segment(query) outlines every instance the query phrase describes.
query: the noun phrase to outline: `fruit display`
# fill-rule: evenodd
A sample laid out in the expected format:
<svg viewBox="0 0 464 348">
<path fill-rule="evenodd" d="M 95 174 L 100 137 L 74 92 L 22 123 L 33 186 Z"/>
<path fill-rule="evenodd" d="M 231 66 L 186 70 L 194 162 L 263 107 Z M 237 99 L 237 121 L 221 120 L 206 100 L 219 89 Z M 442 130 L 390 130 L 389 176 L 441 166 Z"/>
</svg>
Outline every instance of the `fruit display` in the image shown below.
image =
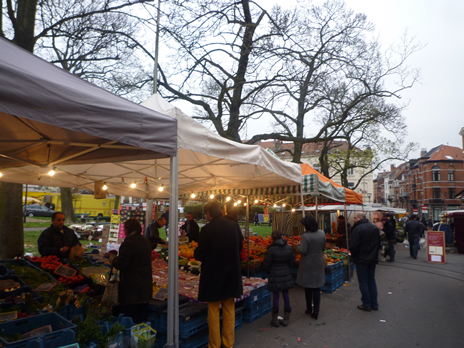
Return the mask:
<svg viewBox="0 0 464 348">
<path fill-rule="evenodd" d="M 259 236 L 254 236 L 249 238 L 249 254 L 248 251 L 248 243 L 245 239 L 243 243 L 243 248 L 248 256 L 248 260 L 253 264 L 257 261 L 263 261 L 267 251 L 268 246 L 272 244 L 272 238 L 269 236 L 265 237 Z M 287 240 L 288 245 L 292 245 L 293 243 L 296 245 L 300 243 L 301 237 L 297 236 L 293 237 L 289 237 L 283 236 L 282 238 Z M 295 254 L 296 261 L 299 261 L 301 257 L 299 254 Z M 241 264 L 243 266 L 247 265 L 246 260 L 242 260 Z"/>
<path fill-rule="evenodd" d="M 198 245 L 199 244 L 194 241 L 190 242 L 192 243 L 183 244 L 179 246 L 179 256 L 184 257 L 182 258 L 190 259 L 194 258 L 194 251 L 197 247 Z"/>
</svg>

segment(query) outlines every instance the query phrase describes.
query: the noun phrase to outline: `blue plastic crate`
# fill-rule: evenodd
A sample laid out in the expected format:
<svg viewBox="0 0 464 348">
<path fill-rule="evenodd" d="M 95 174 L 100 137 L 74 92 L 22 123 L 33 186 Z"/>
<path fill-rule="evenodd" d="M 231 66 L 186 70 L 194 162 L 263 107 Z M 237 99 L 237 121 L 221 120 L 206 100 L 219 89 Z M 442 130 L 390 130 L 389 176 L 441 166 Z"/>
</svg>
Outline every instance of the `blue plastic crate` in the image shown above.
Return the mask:
<svg viewBox="0 0 464 348">
<path fill-rule="evenodd" d="M 250 308 L 257 302 L 261 300 L 266 297 L 270 296 L 270 293 L 266 286 L 262 286 L 262 287 L 252 290 L 249 297 L 243 300 L 246 308 Z"/>
<path fill-rule="evenodd" d="M 47 325 L 51 325 L 53 332 L 43 335 L 38 338 L 20 340 L 15 342 L 8 342 L 1 337 L 0 338 L 0 344 L 9 348 L 32 348 L 28 346 L 28 341 L 38 339 L 41 343 L 41 348 L 54 348 L 63 346 L 75 342 L 75 335 L 76 325 L 54 312 L 37 315 L 31 317 L 0 323 L 0 333 L 4 333 L 8 334 L 13 333 L 19 333 L 22 335 L 33 330 Z"/>
<path fill-rule="evenodd" d="M 85 319 L 86 313 L 85 308 L 84 306 L 78 307 L 75 306 L 75 304 L 68 304 L 63 307 L 59 312 L 60 316 L 61 315 L 68 320 L 72 321 L 75 317 L 79 317 L 80 321 L 84 321 Z"/>
<path fill-rule="evenodd" d="M 184 304 L 179 307 L 179 336 L 182 338 L 187 338 L 204 329 L 207 327 L 207 304 L 189 302 L 189 303 Z M 167 333 L 167 313 L 165 310 L 160 316 L 158 328 L 157 332 L 163 333 Z"/>
<path fill-rule="evenodd" d="M 269 295 L 254 303 L 252 307 L 250 308 L 245 308 L 243 312 L 243 318 L 244 322 L 252 322 L 261 317 L 270 311 L 272 306 L 271 305 L 271 296 Z"/>
</svg>

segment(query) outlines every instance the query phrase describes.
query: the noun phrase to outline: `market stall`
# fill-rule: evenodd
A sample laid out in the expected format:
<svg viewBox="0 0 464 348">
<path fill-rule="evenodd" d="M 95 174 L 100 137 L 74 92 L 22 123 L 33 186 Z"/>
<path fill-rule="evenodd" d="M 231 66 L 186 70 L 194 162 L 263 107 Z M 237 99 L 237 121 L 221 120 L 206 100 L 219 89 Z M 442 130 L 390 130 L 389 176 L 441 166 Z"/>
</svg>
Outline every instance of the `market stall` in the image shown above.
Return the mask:
<svg viewBox="0 0 464 348">
<path fill-rule="evenodd" d="M 448 219 L 452 219 L 453 220 L 454 232 L 454 238 L 456 242 L 457 250 L 459 254 L 464 254 L 464 210 L 457 210 L 453 211 L 449 211 L 443 212 L 443 216 Z"/>
</svg>

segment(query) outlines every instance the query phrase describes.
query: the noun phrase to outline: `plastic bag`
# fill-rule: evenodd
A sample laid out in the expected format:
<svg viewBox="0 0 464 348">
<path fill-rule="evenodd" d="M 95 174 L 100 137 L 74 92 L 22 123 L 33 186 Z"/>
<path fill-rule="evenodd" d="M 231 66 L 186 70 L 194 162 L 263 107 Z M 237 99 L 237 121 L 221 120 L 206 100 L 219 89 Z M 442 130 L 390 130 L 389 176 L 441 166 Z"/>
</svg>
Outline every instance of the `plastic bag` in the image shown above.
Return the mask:
<svg viewBox="0 0 464 348">
<path fill-rule="evenodd" d="M 403 242 L 403 245 L 407 248 L 411 247 L 410 246 L 409 242 L 406 238 Z"/>
<path fill-rule="evenodd" d="M 426 246 L 426 242 L 425 238 L 420 238 L 419 242 L 420 248 L 425 248 Z"/>
</svg>

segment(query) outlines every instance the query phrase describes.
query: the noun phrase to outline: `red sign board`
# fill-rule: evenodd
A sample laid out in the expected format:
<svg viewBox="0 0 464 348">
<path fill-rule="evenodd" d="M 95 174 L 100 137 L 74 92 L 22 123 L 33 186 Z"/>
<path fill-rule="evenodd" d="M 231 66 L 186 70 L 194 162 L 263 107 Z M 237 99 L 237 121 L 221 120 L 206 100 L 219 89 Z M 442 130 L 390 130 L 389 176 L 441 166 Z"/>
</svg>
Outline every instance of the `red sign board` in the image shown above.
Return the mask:
<svg viewBox="0 0 464 348">
<path fill-rule="evenodd" d="M 427 213 L 428 209 L 429 208 L 425 205 L 424 205 L 420 208 L 422 209 L 422 213 Z"/>
<path fill-rule="evenodd" d="M 418 209 L 416 208 L 414 208 L 413 211 L 413 213 L 418 213 Z"/>
<path fill-rule="evenodd" d="M 426 235 L 427 245 L 427 262 L 436 263 L 446 263 L 445 240 L 445 233 L 442 231 L 427 231 Z"/>
</svg>

